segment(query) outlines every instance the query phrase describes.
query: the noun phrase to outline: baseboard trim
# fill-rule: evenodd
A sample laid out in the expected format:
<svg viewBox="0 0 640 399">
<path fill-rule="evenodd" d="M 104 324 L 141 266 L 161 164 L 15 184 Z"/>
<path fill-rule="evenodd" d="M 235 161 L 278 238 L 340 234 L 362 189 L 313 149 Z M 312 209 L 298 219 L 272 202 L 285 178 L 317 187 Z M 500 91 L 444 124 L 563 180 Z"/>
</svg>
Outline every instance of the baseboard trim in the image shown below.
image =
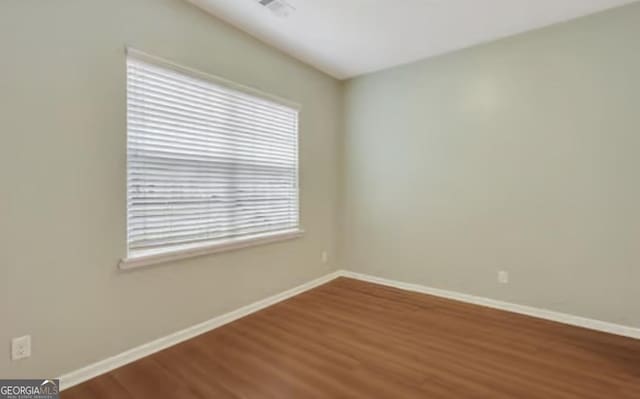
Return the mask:
<svg viewBox="0 0 640 399">
<path fill-rule="evenodd" d="M 137 360 L 212 330 L 258 311 L 282 301 L 321 285 L 341 276 L 342 272 L 336 271 L 288 290 L 256 302 L 190 327 L 131 349 L 116 355 L 63 375 L 59 377 L 61 391 Z"/>
<path fill-rule="evenodd" d="M 640 328 L 632 327 L 563 313 L 549 310 L 522 305 L 451 291 L 434 288 L 417 284 L 407 283 L 360 273 L 342 270 L 339 275 L 346 277 L 420 293 L 432 295 L 445 298 L 507 311 L 575 326 L 612 334 L 638 339 L 640 339 Z"/>
</svg>

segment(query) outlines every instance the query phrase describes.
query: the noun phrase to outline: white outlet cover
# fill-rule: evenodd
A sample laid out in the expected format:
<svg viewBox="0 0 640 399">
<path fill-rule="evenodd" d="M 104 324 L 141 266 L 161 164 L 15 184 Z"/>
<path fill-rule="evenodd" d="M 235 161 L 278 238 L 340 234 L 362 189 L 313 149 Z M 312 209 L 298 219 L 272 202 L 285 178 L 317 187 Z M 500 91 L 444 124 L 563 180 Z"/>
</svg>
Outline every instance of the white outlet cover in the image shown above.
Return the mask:
<svg viewBox="0 0 640 399">
<path fill-rule="evenodd" d="M 507 284 L 509 281 L 509 276 L 507 271 L 499 271 L 498 274 L 498 281 L 503 284 Z"/>
<path fill-rule="evenodd" d="M 18 337 L 13 339 L 11 344 L 12 354 L 12 360 L 18 360 L 30 357 L 31 355 L 31 338 L 28 334 L 27 336 Z"/>
</svg>

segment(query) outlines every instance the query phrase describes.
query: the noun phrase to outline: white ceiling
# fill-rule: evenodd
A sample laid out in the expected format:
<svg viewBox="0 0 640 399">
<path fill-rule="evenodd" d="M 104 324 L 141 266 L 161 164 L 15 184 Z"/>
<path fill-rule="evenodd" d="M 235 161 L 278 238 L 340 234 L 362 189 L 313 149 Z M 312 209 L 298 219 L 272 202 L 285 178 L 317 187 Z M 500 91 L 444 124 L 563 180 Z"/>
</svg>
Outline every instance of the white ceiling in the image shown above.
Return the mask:
<svg viewBox="0 0 640 399">
<path fill-rule="evenodd" d="M 289 17 L 278 17 L 254 0 L 187 0 L 267 43 L 339 79 L 343 79 L 436 55 L 552 24 L 636 1 L 632 0 L 285 0 L 296 9 Z"/>
</svg>

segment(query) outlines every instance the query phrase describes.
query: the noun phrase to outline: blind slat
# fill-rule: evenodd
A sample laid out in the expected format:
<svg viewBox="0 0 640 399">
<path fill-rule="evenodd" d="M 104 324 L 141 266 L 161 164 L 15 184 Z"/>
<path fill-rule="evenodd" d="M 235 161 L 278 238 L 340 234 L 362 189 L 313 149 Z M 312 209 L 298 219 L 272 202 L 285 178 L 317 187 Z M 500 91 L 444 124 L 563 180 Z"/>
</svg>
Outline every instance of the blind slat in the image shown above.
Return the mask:
<svg viewBox="0 0 640 399">
<path fill-rule="evenodd" d="M 167 223 L 162 221 L 151 223 L 138 223 L 130 227 L 130 234 L 134 237 L 137 235 L 147 235 L 151 233 L 162 233 L 191 232 L 196 229 L 204 229 L 209 232 L 212 226 L 218 226 L 220 230 L 227 230 L 233 227 L 240 226 L 245 226 L 249 223 L 267 223 L 275 221 L 290 221 L 294 216 L 289 212 L 273 212 L 272 216 L 265 214 L 261 215 L 245 214 L 229 214 L 222 217 L 207 219 L 186 219 L 180 222 Z M 142 225 L 145 229 L 144 233 L 137 231 Z"/>
<path fill-rule="evenodd" d="M 212 137 L 206 132 L 190 129 L 185 129 L 174 126 L 169 128 L 148 123 L 142 126 L 137 125 L 134 123 L 130 123 L 129 130 L 130 137 L 145 137 L 151 134 L 158 139 L 168 138 L 176 140 L 183 143 L 191 143 L 205 146 L 212 145 L 227 144 L 231 140 L 236 144 L 247 146 L 247 148 L 275 148 L 281 151 L 286 151 L 291 150 L 290 142 L 283 144 L 277 141 L 272 141 L 251 136 L 247 136 L 240 134 L 236 134 L 231 137 Z"/>
<path fill-rule="evenodd" d="M 260 209 L 260 207 L 276 206 L 290 206 L 290 202 L 286 197 L 279 200 L 273 199 L 265 201 L 251 201 L 247 204 L 239 203 L 201 204 L 168 204 L 164 203 L 156 204 L 148 204 L 137 207 L 135 211 L 130 214 L 131 221 L 137 216 L 171 214 L 178 214 L 182 212 L 184 214 L 196 214 L 205 211 L 221 212 L 232 208 L 241 209 L 244 207 Z"/>
<path fill-rule="evenodd" d="M 226 99 L 215 99 L 212 95 L 201 96 L 197 93 L 177 90 L 173 87 L 161 87 L 157 86 L 151 89 L 149 88 L 147 82 L 133 79 L 130 86 L 131 90 L 131 98 L 138 96 L 144 101 L 155 100 L 157 104 L 166 104 L 191 111 L 198 111 L 206 114 L 223 115 L 227 117 L 250 121 L 264 125 L 270 125 L 280 127 L 289 127 L 295 120 L 292 114 L 276 115 L 272 112 L 265 112 L 260 110 L 252 104 L 247 105 L 243 104 L 235 103 L 230 104 Z"/>
<path fill-rule="evenodd" d="M 217 240 L 245 235 L 250 235 L 272 231 L 281 231 L 290 229 L 291 222 L 275 222 L 273 223 L 265 223 L 245 226 L 221 231 L 205 230 L 193 230 L 190 232 L 182 232 L 170 234 L 148 235 L 143 239 L 135 240 L 130 241 L 130 245 L 138 249 L 149 247 L 156 247 L 161 244 L 166 246 L 200 241 Z"/>
<path fill-rule="evenodd" d="M 287 203 L 282 205 L 276 205 L 258 208 L 244 207 L 218 207 L 200 211 L 178 211 L 171 209 L 165 209 L 160 212 L 144 212 L 139 215 L 133 215 L 129 221 L 130 225 L 137 223 L 151 223 L 163 221 L 167 222 L 187 220 L 199 218 L 207 219 L 233 212 L 240 214 L 257 211 L 261 211 L 276 212 L 286 210 L 293 211 Z"/>
<path fill-rule="evenodd" d="M 192 77 L 146 63 L 140 62 L 136 64 L 130 63 L 128 66 L 128 77 L 133 78 L 143 75 L 150 79 L 156 79 L 189 90 L 198 91 L 205 94 L 227 99 L 232 102 L 250 104 L 252 108 L 259 109 L 265 109 L 274 114 L 296 114 L 297 111 L 285 105 L 278 104 L 266 99 L 262 99 L 258 97 L 235 90 L 228 89 L 222 86 L 209 83 L 198 78 Z"/>
<path fill-rule="evenodd" d="M 142 141 L 137 138 L 130 138 L 129 145 L 131 150 L 141 152 L 147 151 L 151 152 L 158 151 L 185 154 L 191 154 L 215 158 L 219 157 L 230 158 L 240 160 L 244 159 L 251 160 L 258 158 L 266 160 L 290 161 L 295 159 L 295 154 L 283 154 L 282 152 L 265 149 L 260 151 L 253 149 L 248 149 L 242 152 L 237 152 L 238 144 L 230 143 L 224 146 L 219 145 L 215 149 L 183 143 L 177 141 L 171 142 L 167 140 L 145 139 Z"/>
</svg>

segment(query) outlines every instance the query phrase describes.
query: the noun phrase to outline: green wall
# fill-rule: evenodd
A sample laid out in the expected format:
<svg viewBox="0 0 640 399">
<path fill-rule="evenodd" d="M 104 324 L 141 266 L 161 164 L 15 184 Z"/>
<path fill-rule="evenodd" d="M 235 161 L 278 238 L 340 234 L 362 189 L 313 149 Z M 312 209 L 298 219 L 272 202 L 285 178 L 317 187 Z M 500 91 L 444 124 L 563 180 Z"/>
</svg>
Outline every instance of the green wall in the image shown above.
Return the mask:
<svg viewBox="0 0 640 399">
<path fill-rule="evenodd" d="M 633 326 L 640 327 L 640 54 L 640 4 L 634 5 L 355 79 L 346 84 L 342 239 L 340 249 L 341 262 L 354 271 Z M 509 270 L 511 282 L 507 285 L 497 284 L 497 271 Z"/>
<path fill-rule="evenodd" d="M 342 84 L 219 21 L 182 0 L 3 0 L 0 4 L 0 131 L 0 214 L 0 345 L 7 345 L 12 337 L 32 334 L 33 357 L 10 363 L 8 353 L 0 354 L 0 377 L 54 377 L 190 326 L 318 277 L 334 269 L 338 191 L 335 147 L 340 135 Z M 161 265 L 130 272 L 120 272 L 116 266 L 126 250 L 126 138 L 125 45 L 300 103 L 300 133 L 301 215 L 305 236 L 297 240 Z M 329 250 L 330 262 L 321 263 L 322 250 Z"/>
</svg>

